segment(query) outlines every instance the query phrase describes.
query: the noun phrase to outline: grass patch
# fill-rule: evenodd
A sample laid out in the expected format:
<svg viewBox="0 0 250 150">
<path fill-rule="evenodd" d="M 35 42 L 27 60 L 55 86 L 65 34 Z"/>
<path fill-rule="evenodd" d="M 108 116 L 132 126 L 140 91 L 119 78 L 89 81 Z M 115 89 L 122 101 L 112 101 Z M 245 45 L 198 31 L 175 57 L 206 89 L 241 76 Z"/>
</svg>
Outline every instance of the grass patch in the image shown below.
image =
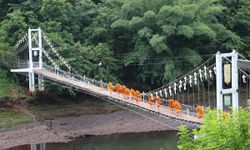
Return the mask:
<svg viewBox="0 0 250 150">
<path fill-rule="evenodd" d="M 18 86 L 17 81 L 12 73 L 11 74 L 8 70 L 1 68 L 0 69 L 0 96 L 4 97 L 5 96 L 11 97 L 15 97 L 15 98 L 21 95 L 22 92 L 20 87 Z"/>
<path fill-rule="evenodd" d="M 50 104 L 46 103 L 42 104 L 42 103 L 34 105 L 30 107 L 31 111 L 36 115 L 37 119 L 52 119 L 56 117 L 76 116 L 94 114 L 100 114 L 111 113 L 120 110 L 120 108 L 116 106 L 99 99 L 92 97 L 88 96 L 84 96 L 77 99 L 77 102 L 76 100 L 72 101 L 73 100 L 64 101 L 60 103 L 52 103 Z"/>
<path fill-rule="evenodd" d="M 18 110 L 17 110 L 13 108 L 0 108 L 0 128 L 4 127 L 8 127 L 17 125 L 21 124 L 28 123 L 32 122 L 32 118 L 31 117 L 24 114 Z"/>
<path fill-rule="evenodd" d="M 5 79 L 1 78 L 0 79 L 0 95 L 3 96 L 9 96 L 11 95 L 16 91 L 17 85 L 16 85 L 12 83 L 11 83 Z"/>
<path fill-rule="evenodd" d="M 14 74 L 9 72 L 9 71 L 2 68 L 0 68 L 0 97 L 9 97 L 11 99 L 16 99 L 29 100 L 30 98 L 30 97 L 26 95 L 24 89 L 22 88 L 18 85 L 18 81 L 14 76 Z"/>
</svg>

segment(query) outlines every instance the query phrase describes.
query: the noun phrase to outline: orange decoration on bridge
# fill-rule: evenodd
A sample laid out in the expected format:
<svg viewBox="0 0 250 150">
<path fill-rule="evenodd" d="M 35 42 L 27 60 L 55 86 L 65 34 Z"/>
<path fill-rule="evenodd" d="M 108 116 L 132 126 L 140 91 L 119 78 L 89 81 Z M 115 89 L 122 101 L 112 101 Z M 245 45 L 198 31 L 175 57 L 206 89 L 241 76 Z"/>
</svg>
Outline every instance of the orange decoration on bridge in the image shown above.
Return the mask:
<svg viewBox="0 0 250 150">
<path fill-rule="evenodd" d="M 124 84 L 122 87 L 122 94 L 125 94 L 126 88 L 127 88 Z"/>
<path fill-rule="evenodd" d="M 112 83 L 109 83 L 108 86 L 109 91 L 112 91 L 110 92 L 114 91 L 114 87 Z"/>
<path fill-rule="evenodd" d="M 176 102 L 175 100 L 174 105 L 175 112 L 179 113 L 182 108 L 181 104 L 177 101 Z"/>
<path fill-rule="evenodd" d="M 152 94 L 153 93 L 148 93 L 148 101 L 150 105 L 153 105 L 155 101 L 154 102 L 154 98 Z"/>
<path fill-rule="evenodd" d="M 174 109 L 175 105 L 174 107 L 174 100 L 173 99 L 169 99 L 168 104 L 168 106 L 172 109 Z"/>
<path fill-rule="evenodd" d="M 132 89 L 131 90 L 132 99 L 136 99 L 136 96 L 135 91 L 136 90 Z"/>
<path fill-rule="evenodd" d="M 127 87 L 125 90 L 125 95 L 126 97 L 130 97 L 131 92 Z"/>
<path fill-rule="evenodd" d="M 205 113 L 202 106 L 198 105 L 197 108 L 197 117 L 199 118 L 203 118 Z"/>
<path fill-rule="evenodd" d="M 138 90 L 136 90 L 135 93 L 135 97 L 136 101 L 141 101 L 141 92 Z"/>
<path fill-rule="evenodd" d="M 120 93 L 122 92 L 122 88 L 120 84 L 116 84 L 116 88 L 115 86 L 116 90 L 117 91 L 115 92 Z"/>
<path fill-rule="evenodd" d="M 158 97 L 154 100 L 157 102 L 157 106 L 158 110 L 160 109 L 160 105 L 162 105 L 162 101 L 160 97 Z"/>
<path fill-rule="evenodd" d="M 157 97 L 156 100 L 157 104 L 162 105 L 162 99 L 159 97 Z"/>
</svg>

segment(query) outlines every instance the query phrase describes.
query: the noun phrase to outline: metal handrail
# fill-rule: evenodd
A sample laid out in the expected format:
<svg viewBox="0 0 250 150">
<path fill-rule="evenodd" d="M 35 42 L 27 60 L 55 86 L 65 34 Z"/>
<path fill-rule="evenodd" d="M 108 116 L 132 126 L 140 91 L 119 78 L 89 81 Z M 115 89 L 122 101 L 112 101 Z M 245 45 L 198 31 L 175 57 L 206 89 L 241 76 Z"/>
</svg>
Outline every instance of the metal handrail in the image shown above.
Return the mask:
<svg viewBox="0 0 250 150">
<path fill-rule="evenodd" d="M 44 63 L 43 65 L 44 69 L 49 70 L 47 71 L 53 72 L 59 75 L 67 78 L 71 78 L 73 80 L 86 83 L 86 84 L 90 84 L 94 86 L 100 87 L 104 87 L 102 88 L 106 89 L 108 88 L 107 83 L 93 79 L 85 77 L 86 76 L 82 76 L 75 74 L 74 74 L 70 72 L 62 71 L 64 70 L 54 68 Z M 190 115 L 192 116 L 196 116 L 196 109 L 197 107 L 187 105 L 183 104 L 181 104 L 182 108 L 180 111 L 184 114 Z M 163 102 L 167 105 L 160 105 L 165 108 L 169 108 L 170 109 L 167 104 L 169 100 L 163 99 Z M 146 102 L 148 101 L 146 97 L 144 100 L 144 102 Z M 156 102 L 155 105 L 157 105 Z"/>
<path fill-rule="evenodd" d="M 93 79 L 89 78 L 85 76 L 83 76 L 69 72 L 63 71 L 62 69 L 54 68 L 44 63 L 43 66 L 46 69 L 50 71 L 60 75 L 64 77 L 71 78 L 72 80 L 84 82 L 85 83 L 94 85 L 100 87 L 107 87 L 107 83 L 103 82 L 104 81 L 100 81 Z"/>
</svg>

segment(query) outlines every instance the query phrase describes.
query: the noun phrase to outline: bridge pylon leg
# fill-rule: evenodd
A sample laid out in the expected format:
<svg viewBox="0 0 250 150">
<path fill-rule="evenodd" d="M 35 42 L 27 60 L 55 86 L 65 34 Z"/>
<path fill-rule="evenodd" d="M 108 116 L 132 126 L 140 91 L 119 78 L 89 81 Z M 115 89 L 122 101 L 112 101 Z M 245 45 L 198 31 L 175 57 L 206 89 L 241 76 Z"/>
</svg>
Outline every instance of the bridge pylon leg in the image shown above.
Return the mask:
<svg viewBox="0 0 250 150">
<path fill-rule="evenodd" d="M 40 91 L 44 91 L 44 80 L 43 76 L 39 75 L 38 78 L 38 90 Z"/>
<path fill-rule="evenodd" d="M 234 111 L 238 112 L 239 106 L 239 100 L 238 89 L 239 87 L 238 82 L 239 84 L 238 79 L 238 53 L 234 50 L 232 53 L 232 73 L 231 71 L 232 75 L 232 101 L 233 99 L 232 104 L 232 106 L 234 110 Z"/>
<path fill-rule="evenodd" d="M 222 70 L 223 72 L 222 65 L 222 57 L 220 52 L 217 52 L 216 57 L 216 93 L 217 91 L 216 96 L 216 103 L 217 109 L 223 110 L 223 100 L 222 89 L 223 91 L 222 82 L 222 75 L 223 77 Z"/>
<path fill-rule="evenodd" d="M 35 91 L 35 76 L 33 72 L 29 72 L 29 89 L 30 95 L 33 95 Z"/>
</svg>

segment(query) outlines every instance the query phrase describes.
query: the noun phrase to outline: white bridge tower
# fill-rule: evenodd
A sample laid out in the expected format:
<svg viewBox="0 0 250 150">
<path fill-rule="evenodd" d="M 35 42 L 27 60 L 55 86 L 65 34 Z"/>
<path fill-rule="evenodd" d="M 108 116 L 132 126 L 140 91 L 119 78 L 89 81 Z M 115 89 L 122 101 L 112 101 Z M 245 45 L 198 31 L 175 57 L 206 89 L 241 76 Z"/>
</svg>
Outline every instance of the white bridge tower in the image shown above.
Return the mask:
<svg viewBox="0 0 250 150">
<path fill-rule="evenodd" d="M 35 92 L 36 88 L 36 83 L 34 71 L 36 69 L 42 69 L 43 67 L 42 54 L 43 56 L 42 40 L 42 36 L 41 29 L 39 28 L 37 29 L 28 29 L 28 54 L 29 56 L 27 62 L 27 68 L 11 69 L 11 72 L 19 72 L 28 73 L 29 79 L 29 90 L 31 94 Z M 43 91 L 44 89 L 44 81 L 42 76 L 38 76 L 38 90 Z"/>
<path fill-rule="evenodd" d="M 216 92 L 217 98 L 216 96 L 217 102 L 217 109 L 224 110 L 225 108 L 225 106 L 230 105 L 232 106 L 233 110 L 238 111 L 239 104 L 238 89 L 238 53 L 234 50 L 230 53 L 223 53 L 217 52 L 216 57 Z M 230 79 L 228 80 L 231 84 L 227 87 L 225 87 L 225 78 L 226 78 Z M 225 67 L 223 60 L 228 61 L 228 63 L 232 63 L 227 65 L 230 67 Z M 225 70 L 229 70 L 229 73 L 228 71 L 226 76 L 225 74 Z"/>
</svg>

